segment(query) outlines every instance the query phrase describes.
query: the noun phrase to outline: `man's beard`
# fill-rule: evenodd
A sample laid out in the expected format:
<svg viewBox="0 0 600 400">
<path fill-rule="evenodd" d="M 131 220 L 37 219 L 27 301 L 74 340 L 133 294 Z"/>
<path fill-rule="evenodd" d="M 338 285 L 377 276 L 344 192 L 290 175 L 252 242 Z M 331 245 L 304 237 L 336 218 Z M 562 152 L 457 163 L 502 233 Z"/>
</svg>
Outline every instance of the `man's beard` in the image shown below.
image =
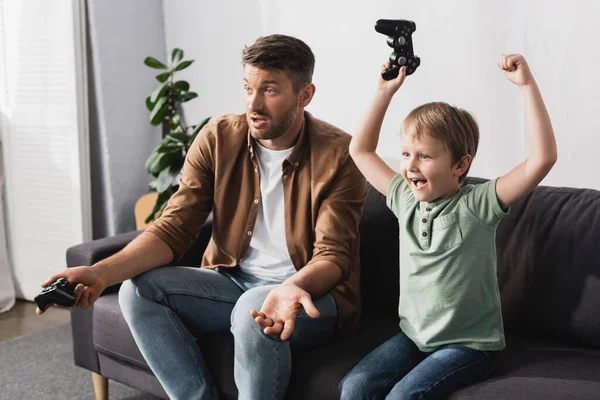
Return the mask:
<svg viewBox="0 0 600 400">
<path fill-rule="evenodd" d="M 294 122 L 296 118 L 297 114 L 296 104 L 294 103 L 290 108 L 283 116 L 276 120 L 270 119 L 270 127 L 265 130 L 254 129 L 250 123 L 250 127 L 249 125 L 251 135 L 254 139 L 263 140 L 271 140 L 276 139 L 282 136 L 290 129 Z M 265 114 L 256 113 L 259 115 L 263 115 Z"/>
</svg>

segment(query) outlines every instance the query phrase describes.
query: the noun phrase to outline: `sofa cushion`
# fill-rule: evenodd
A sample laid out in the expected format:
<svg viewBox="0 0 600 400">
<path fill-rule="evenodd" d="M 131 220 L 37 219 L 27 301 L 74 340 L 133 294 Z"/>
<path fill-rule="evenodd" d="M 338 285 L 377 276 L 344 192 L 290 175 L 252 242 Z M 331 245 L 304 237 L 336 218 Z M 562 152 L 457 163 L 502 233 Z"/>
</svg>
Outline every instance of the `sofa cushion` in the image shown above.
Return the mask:
<svg viewBox="0 0 600 400">
<path fill-rule="evenodd" d="M 93 326 L 94 346 L 98 352 L 106 355 L 125 363 L 150 371 L 132 336 L 128 326 L 122 314 L 119 306 L 117 293 L 112 293 L 101 297 L 94 303 Z"/>
<path fill-rule="evenodd" d="M 538 187 L 533 193 L 513 206 L 508 216 L 501 221 L 497 232 L 498 274 L 506 331 L 533 338 L 565 341 L 569 343 L 600 348 L 600 270 L 600 248 L 598 240 L 600 236 L 600 191 L 568 188 Z"/>
<path fill-rule="evenodd" d="M 600 392 L 600 351 L 525 339 L 509 336 L 507 340 L 508 346 L 499 356 L 497 369 L 487 380 L 459 391 L 451 396 L 451 400 L 468 399 L 539 399 L 543 400 L 558 399 L 597 399 Z"/>
<path fill-rule="evenodd" d="M 368 189 L 368 195 L 359 226 L 361 238 L 360 248 L 361 262 L 361 288 L 362 310 L 364 314 L 381 315 L 387 315 L 392 316 L 397 314 L 399 294 L 399 229 L 398 220 L 386 204 L 386 198 L 369 184 Z"/>
</svg>

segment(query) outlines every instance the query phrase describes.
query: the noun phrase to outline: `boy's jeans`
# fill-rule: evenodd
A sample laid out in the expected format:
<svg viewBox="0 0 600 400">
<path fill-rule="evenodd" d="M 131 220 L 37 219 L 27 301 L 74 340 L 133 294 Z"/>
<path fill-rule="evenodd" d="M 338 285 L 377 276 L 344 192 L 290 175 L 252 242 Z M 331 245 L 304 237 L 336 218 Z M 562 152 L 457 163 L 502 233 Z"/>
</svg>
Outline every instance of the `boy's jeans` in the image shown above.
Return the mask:
<svg viewBox="0 0 600 400">
<path fill-rule="evenodd" d="M 444 399 L 459 389 L 483 380 L 493 369 L 497 351 L 479 351 L 459 345 L 447 345 L 431 353 L 422 352 L 404 333 L 399 333 L 371 352 L 347 374 L 340 384 L 341 400 L 373 399 Z"/>
<path fill-rule="evenodd" d="M 330 340 L 337 318 L 336 304 L 331 293 L 313 301 L 321 316 L 317 319 L 312 319 L 303 311 L 298 315 L 292 337 L 284 342 L 274 337 L 265 335 L 250 314 L 251 309 L 260 310 L 266 296 L 278 283 L 263 281 L 243 273 L 236 268 L 230 272 L 217 272 L 205 269 L 186 267 L 165 267 L 152 270 L 123 283 L 119 293 L 119 302 L 123 313 L 141 353 L 171 399 L 219 399 L 218 392 L 193 335 L 189 331 L 210 332 L 232 330 L 235 344 L 234 376 L 240 399 L 284 399 L 291 371 L 291 349 L 315 346 Z"/>
</svg>

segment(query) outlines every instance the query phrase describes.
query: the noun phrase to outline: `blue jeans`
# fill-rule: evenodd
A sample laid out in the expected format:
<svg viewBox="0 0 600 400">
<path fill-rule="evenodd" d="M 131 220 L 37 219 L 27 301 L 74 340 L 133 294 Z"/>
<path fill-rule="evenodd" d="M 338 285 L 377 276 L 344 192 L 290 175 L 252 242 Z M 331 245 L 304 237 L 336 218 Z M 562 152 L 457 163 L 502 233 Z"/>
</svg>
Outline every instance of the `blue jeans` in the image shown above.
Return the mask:
<svg viewBox="0 0 600 400">
<path fill-rule="evenodd" d="M 370 399 L 443 399 L 459 389 L 483 380 L 493 369 L 497 351 L 479 351 L 460 345 L 446 345 L 431 353 L 422 352 L 404 333 L 400 333 L 381 345 L 370 353 L 346 375 L 340 384 L 341 400 Z"/>
<path fill-rule="evenodd" d="M 260 280 L 235 269 L 231 272 L 217 272 L 205 269 L 186 267 L 165 267 L 152 270 L 123 283 L 119 293 L 119 304 L 141 353 L 171 399 L 219 399 L 218 392 L 194 337 L 189 331 L 213 332 L 232 330 L 235 346 L 234 375 L 240 399 L 284 399 L 291 371 L 291 349 L 314 346 L 327 342 L 332 336 L 337 318 L 337 307 L 332 295 L 328 294 L 313 301 L 322 316 L 314 320 L 303 311 L 297 317 L 293 334 L 288 341 L 264 334 L 249 313 L 253 309 L 259 311 L 268 293 L 279 284 Z"/>
</svg>

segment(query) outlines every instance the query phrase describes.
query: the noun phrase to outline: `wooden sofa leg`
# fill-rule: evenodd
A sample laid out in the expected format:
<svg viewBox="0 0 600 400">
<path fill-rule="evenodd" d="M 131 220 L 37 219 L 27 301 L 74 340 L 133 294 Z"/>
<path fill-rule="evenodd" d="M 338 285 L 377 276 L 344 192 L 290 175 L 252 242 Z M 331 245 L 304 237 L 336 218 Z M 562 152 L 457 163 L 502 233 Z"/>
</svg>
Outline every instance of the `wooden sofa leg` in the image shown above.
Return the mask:
<svg viewBox="0 0 600 400">
<path fill-rule="evenodd" d="M 108 378 L 94 372 L 92 372 L 92 377 L 96 399 L 97 400 L 108 400 Z"/>
</svg>

